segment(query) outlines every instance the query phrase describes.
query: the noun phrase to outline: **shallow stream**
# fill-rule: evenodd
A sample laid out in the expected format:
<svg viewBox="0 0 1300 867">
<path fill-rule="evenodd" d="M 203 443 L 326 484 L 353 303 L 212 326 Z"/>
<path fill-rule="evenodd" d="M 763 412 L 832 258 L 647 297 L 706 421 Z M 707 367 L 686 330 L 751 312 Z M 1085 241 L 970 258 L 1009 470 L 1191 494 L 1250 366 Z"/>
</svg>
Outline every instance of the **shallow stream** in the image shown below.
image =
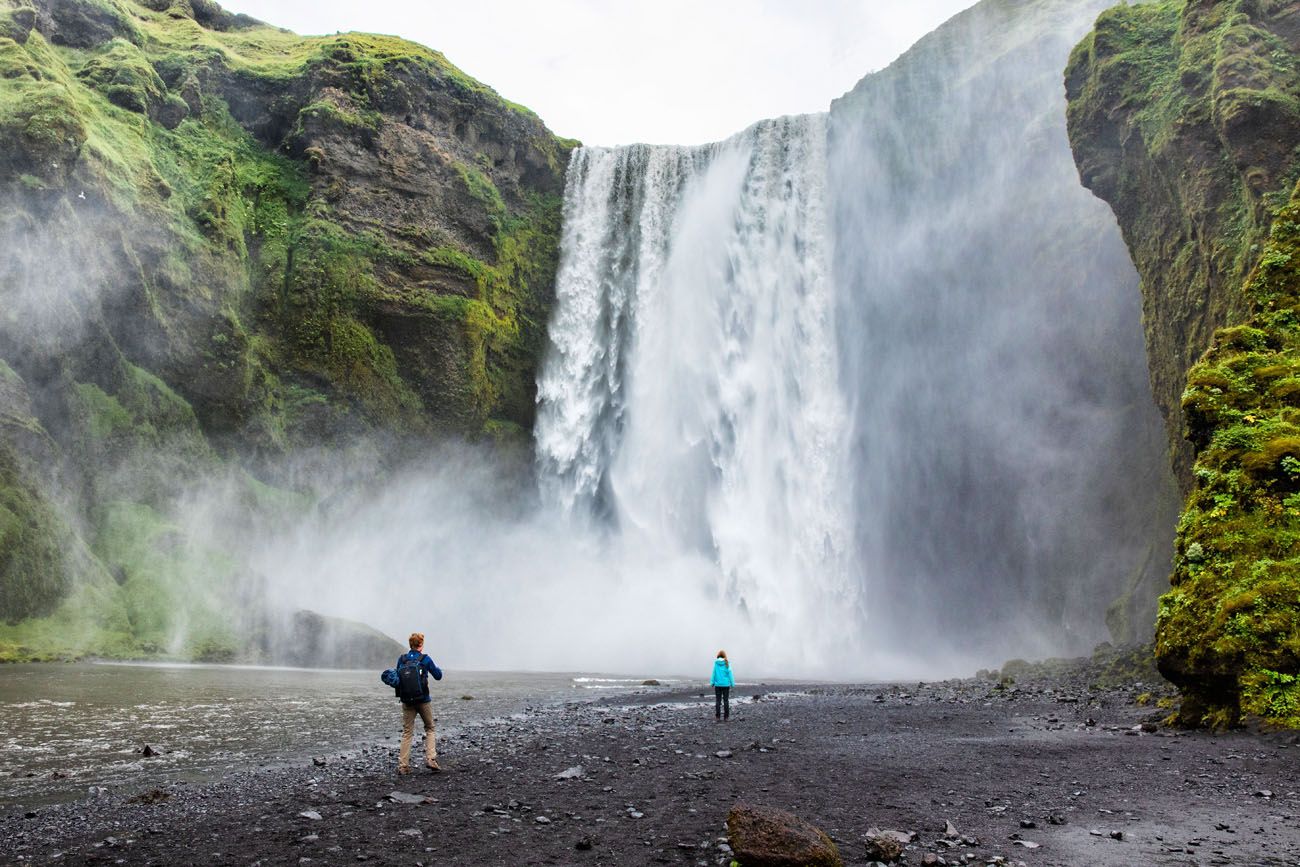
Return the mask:
<svg viewBox="0 0 1300 867">
<path fill-rule="evenodd" d="M 379 683 L 378 672 L 313 670 L 230 666 L 83 663 L 0 666 L 0 806 L 66 801 L 95 794 L 98 788 L 136 790 L 172 781 L 215 779 L 230 771 L 320 757 L 333 760 L 368 743 L 396 743 L 400 733 L 400 710 L 391 690 Z M 547 705 L 638 688 L 643 680 L 580 674 L 480 672 L 455 672 L 431 684 L 439 736 Z"/>
</svg>

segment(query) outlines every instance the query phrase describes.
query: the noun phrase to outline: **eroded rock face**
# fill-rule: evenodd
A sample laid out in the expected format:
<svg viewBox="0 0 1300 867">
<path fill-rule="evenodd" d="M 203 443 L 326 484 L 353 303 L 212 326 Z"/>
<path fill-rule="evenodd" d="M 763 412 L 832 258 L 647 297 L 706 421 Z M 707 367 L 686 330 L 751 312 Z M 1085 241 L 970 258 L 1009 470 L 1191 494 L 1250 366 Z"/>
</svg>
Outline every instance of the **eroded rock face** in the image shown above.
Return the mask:
<svg viewBox="0 0 1300 867">
<path fill-rule="evenodd" d="M 806 821 L 788 812 L 774 808 L 739 804 L 732 808 L 727 817 L 728 838 L 737 860 L 745 867 L 842 867 L 843 861 L 835 845 L 826 834 Z"/>
<path fill-rule="evenodd" d="M 1180 686 L 1184 700 L 1177 717 L 1188 725 L 1228 726 L 1252 715 L 1274 725 L 1300 727 L 1300 547 L 1300 401 L 1300 330 L 1296 325 L 1300 205 L 1292 194 L 1300 163 L 1300 2 L 1260 4 L 1241 0 L 1168 1 L 1114 8 L 1100 17 L 1095 31 L 1076 51 L 1067 72 L 1071 137 L 1083 182 L 1112 205 L 1143 281 L 1144 320 L 1156 394 L 1170 429 L 1177 473 L 1187 497 L 1177 536 L 1171 590 L 1160 600 L 1155 652 L 1161 673 Z"/>
<path fill-rule="evenodd" d="M 535 373 L 553 293 L 564 173 L 572 143 L 558 139 L 531 113 L 460 72 L 435 51 L 395 38 L 354 34 L 303 38 L 225 11 L 209 0 L 153 0 L 108 4 L 91 0 L 0 1 L 0 77 L 7 97 L 0 114 L 0 292 L 0 410 L 7 446 L 0 498 L 58 504 L 95 574 L 129 583 L 138 572 L 105 528 L 106 514 L 165 520 L 171 503 L 197 479 L 232 471 L 288 488 L 296 483 L 286 466 L 349 448 L 377 457 L 422 451 L 436 437 L 525 441 L 533 417 Z M 126 654 L 158 646 L 133 636 L 113 644 Z M 49 574 L 32 580 L 64 588 L 67 572 L 48 564 Z M 60 595 L 41 592 L 42 612 Z M 108 579 L 98 591 L 119 602 Z M 224 639 L 207 652 L 230 652 Z"/>
<path fill-rule="evenodd" d="M 1257 260 L 1275 210 L 1286 202 L 1294 179 L 1295 143 L 1300 140 L 1300 85 L 1294 61 L 1300 44 L 1297 3 L 1261 4 L 1236 0 L 1164 1 L 1115 7 L 1099 16 L 1094 32 L 1076 49 L 1066 72 L 1069 131 L 1082 182 L 1113 208 L 1142 280 L 1143 314 L 1154 394 L 1168 426 L 1175 470 L 1184 494 L 1191 489 L 1193 450 L 1184 437 L 1181 400 L 1188 369 L 1210 345 L 1214 330 L 1246 315 L 1240 285 Z"/>
</svg>

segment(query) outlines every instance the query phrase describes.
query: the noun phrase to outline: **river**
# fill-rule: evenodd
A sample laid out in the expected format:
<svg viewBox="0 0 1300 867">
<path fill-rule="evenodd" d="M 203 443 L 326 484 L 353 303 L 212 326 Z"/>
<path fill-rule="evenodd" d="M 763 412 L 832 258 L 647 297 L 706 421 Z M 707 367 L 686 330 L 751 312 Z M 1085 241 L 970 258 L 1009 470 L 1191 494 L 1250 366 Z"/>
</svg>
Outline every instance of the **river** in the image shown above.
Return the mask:
<svg viewBox="0 0 1300 867">
<path fill-rule="evenodd" d="M 329 761 L 370 744 L 396 743 L 401 731 L 399 705 L 374 672 L 207 665 L 91 663 L 0 666 L 0 806 L 31 805 L 72 800 L 104 788 L 134 790 L 171 782 L 215 779 L 230 771 L 322 757 Z M 642 679 L 554 673 L 448 672 L 441 682 L 431 682 L 439 735 L 551 704 L 640 687 Z"/>
</svg>

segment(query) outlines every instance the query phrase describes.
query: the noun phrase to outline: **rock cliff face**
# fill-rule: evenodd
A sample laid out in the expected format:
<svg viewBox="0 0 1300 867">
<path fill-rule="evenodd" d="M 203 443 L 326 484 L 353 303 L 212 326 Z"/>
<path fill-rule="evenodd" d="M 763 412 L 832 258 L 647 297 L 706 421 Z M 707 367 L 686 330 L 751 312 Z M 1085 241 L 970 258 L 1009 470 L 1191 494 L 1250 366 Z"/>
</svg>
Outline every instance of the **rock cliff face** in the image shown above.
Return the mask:
<svg viewBox="0 0 1300 867">
<path fill-rule="evenodd" d="M 1183 722 L 1231 725 L 1245 712 L 1278 724 L 1300 726 L 1300 549 L 1300 401 L 1299 257 L 1294 190 L 1300 166 L 1300 3 L 1263 0 L 1164 0 L 1108 10 L 1077 49 L 1067 71 L 1070 133 L 1082 179 L 1113 206 L 1142 279 L 1145 323 L 1154 388 L 1169 428 L 1176 472 L 1188 498 L 1179 526 L 1171 591 L 1161 599 L 1156 646 L 1160 670 L 1184 689 Z"/>
<path fill-rule="evenodd" d="M 219 555 L 195 557 L 163 515 L 188 482 L 203 473 L 235 473 L 251 503 L 281 496 L 255 479 L 288 486 L 284 458 L 365 441 L 375 453 L 445 435 L 515 441 L 531 427 L 536 366 L 552 295 L 564 173 L 572 143 L 555 138 L 534 115 L 461 73 L 436 52 L 395 38 L 350 34 L 306 39 L 227 12 L 208 0 L 0 0 L 0 413 L 0 618 L 0 652 L 22 656 L 57 645 L 71 608 L 85 613 L 103 653 L 162 650 L 169 576 L 186 569 L 222 574 Z M 214 648 L 231 640 L 214 626 Z"/>
</svg>

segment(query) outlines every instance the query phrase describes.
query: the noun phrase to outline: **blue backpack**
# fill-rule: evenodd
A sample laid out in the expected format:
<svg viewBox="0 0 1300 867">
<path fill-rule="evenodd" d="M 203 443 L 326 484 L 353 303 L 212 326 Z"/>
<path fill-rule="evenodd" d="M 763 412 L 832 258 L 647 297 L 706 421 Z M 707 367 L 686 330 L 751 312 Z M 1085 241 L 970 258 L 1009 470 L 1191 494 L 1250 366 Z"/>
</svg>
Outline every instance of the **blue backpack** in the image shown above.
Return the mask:
<svg viewBox="0 0 1300 867">
<path fill-rule="evenodd" d="M 399 681 L 396 669 L 385 669 L 381 674 L 381 681 L 386 685 L 392 688 L 396 689 L 398 685 Z"/>
</svg>

